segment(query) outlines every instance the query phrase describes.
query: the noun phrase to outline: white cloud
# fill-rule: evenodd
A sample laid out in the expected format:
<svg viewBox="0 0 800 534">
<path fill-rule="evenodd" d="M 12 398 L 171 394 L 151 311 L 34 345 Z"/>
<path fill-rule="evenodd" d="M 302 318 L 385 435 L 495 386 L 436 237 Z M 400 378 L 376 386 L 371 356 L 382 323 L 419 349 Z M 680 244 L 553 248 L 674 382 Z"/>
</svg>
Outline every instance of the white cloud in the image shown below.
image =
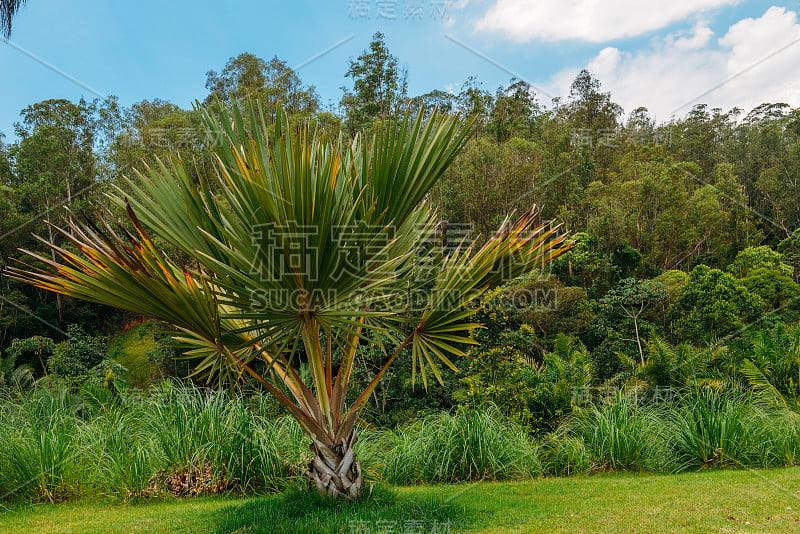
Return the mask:
<svg viewBox="0 0 800 534">
<path fill-rule="evenodd" d="M 714 34 L 710 28 L 701 22 L 698 22 L 691 33 L 687 35 L 681 35 L 669 36 L 671 37 L 675 37 L 674 46 L 679 49 L 690 50 L 700 49 L 706 47 L 709 43 Z"/>
<path fill-rule="evenodd" d="M 764 102 L 785 102 L 793 106 L 800 106 L 800 71 L 796 68 L 800 63 L 800 27 L 797 14 L 784 8 L 772 6 L 759 18 L 747 18 L 733 24 L 721 38 L 715 39 L 712 31 L 706 25 L 698 24 L 688 33 L 670 35 L 653 41 L 648 48 L 627 53 L 613 47 L 605 47 L 585 66 L 602 82 L 604 90 L 611 91 L 613 98 L 629 112 L 636 107 L 645 106 L 660 119 L 668 119 L 671 114 L 683 115 L 698 102 L 725 109 L 739 107 L 747 111 Z M 546 86 L 555 93 L 565 95 L 579 69 L 567 69 L 555 75 Z"/>
<path fill-rule="evenodd" d="M 573 39 L 595 42 L 606 42 L 610 40 L 635 36 L 663 28 L 672 23 L 683 20 L 692 15 L 725 5 L 737 4 L 739 0 L 673 0 L 655 3 L 651 0 L 498 0 L 476 24 L 476 30 L 498 32 L 515 41 L 526 42 L 535 40 L 554 41 Z"/>
<path fill-rule="evenodd" d="M 587 67 L 590 72 L 613 72 L 617 67 L 623 55 L 619 49 L 612 47 L 606 47 L 589 63 Z"/>
</svg>

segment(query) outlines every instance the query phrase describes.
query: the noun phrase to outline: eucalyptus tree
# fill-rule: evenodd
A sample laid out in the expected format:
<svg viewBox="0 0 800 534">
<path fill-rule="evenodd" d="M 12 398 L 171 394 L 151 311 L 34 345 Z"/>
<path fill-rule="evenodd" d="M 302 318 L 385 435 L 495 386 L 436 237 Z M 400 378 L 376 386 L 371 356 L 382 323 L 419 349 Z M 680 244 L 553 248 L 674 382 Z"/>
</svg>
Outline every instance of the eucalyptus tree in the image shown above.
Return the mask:
<svg viewBox="0 0 800 534">
<path fill-rule="evenodd" d="M 398 58 L 391 54 L 382 33 L 376 32 L 368 46 L 357 59 L 350 59 L 348 71 L 344 75 L 353 79 L 353 87 L 352 91 L 343 86 L 344 93 L 340 103 L 346 114 L 348 126 L 354 131 L 369 127 L 378 119 L 386 119 L 397 105 L 406 100 L 407 94 L 407 73 L 398 67 Z"/>
<path fill-rule="evenodd" d="M 449 358 L 474 342 L 468 333 L 479 325 L 470 319 L 476 311 L 468 305 L 486 289 L 546 264 L 570 246 L 557 226 L 539 223 L 535 209 L 505 223 L 479 249 L 463 242 L 453 247 L 437 247 L 437 218 L 425 198 L 472 133 L 474 125 L 440 113 L 407 113 L 384 120 L 369 138 L 330 138 L 310 123 L 294 128 L 280 109 L 275 126 L 267 123 L 260 106 L 251 102 L 242 108 L 233 104 L 231 115 L 204 113 L 205 124 L 216 141 L 216 173 L 193 181 L 179 157 L 145 169 L 109 200 L 125 210 L 132 232 L 116 230 L 110 216 L 93 223 L 74 220 L 58 233 L 75 248 L 52 245 L 60 261 L 33 254 L 48 270 L 24 266 L 10 270 L 13 277 L 58 292 L 147 315 L 174 325 L 187 356 L 200 358 L 195 372 L 223 384 L 240 383 L 247 374 L 273 395 L 311 436 L 314 457 L 309 467 L 310 480 L 319 492 L 351 499 L 359 495 L 363 486 L 360 464 L 355 457 L 356 425 L 362 408 L 392 363 L 401 356 L 412 358 L 412 381 L 419 375 L 426 387 L 431 374 L 440 380 L 440 365 L 454 366 Z M 347 400 L 359 343 L 368 343 L 378 331 L 394 339 L 394 350 L 363 391 Z M 191 264 L 180 265 L 153 246 L 153 234 L 193 259 Z M 301 361 L 311 373 L 300 373 Z"/>
<path fill-rule="evenodd" d="M 271 60 L 267 61 L 252 54 L 246 52 L 231 58 L 220 72 L 212 71 L 207 72 L 206 87 L 210 92 L 204 103 L 212 107 L 217 101 L 226 102 L 232 99 L 257 98 L 268 112 L 270 117 L 274 117 L 279 102 L 284 112 L 291 116 L 307 117 L 317 112 L 321 108 L 320 99 L 315 87 L 305 85 L 296 72 L 284 61 L 275 56 Z"/>
<path fill-rule="evenodd" d="M 30 231 L 43 227 L 42 217 L 35 215 L 46 213 L 52 222 L 63 219 L 63 212 L 57 208 L 62 205 L 70 206 L 77 211 L 84 207 L 94 188 L 100 184 L 97 178 L 97 160 L 94 150 L 97 126 L 95 119 L 96 105 L 82 100 L 76 103 L 63 99 L 49 99 L 30 105 L 21 111 L 21 120 L 14 125 L 18 140 L 10 149 L 14 173 L 11 184 L 15 187 L 19 207 L 30 213 Z M 56 305 L 59 324 L 65 307 L 60 295 L 56 295 Z M 48 238 L 52 243 L 57 238 L 57 234 L 48 228 Z M 53 252 L 52 259 L 57 257 Z"/>
</svg>

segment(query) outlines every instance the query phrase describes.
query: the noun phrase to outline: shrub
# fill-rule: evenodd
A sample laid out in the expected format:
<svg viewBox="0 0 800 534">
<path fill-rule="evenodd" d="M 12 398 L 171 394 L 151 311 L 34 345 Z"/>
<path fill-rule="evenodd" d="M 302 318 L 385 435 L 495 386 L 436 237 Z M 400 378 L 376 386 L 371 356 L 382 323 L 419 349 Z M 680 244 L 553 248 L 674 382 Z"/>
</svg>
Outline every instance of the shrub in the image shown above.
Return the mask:
<svg viewBox="0 0 800 534">
<path fill-rule="evenodd" d="M 235 491 L 255 494 L 280 490 L 297 483 L 308 455 L 308 441 L 297 423 L 285 417 L 270 417 L 262 399 L 163 384 L 153 390 L 153 396 L 145 398 L 93 385 L 86 386 L 77 394 L 62 386 L 51 391 L 39 389 L 20 397 L 0 399 L 0 466 L 0 497 L 55 501 L 77 494 L 102 494 L 125 499 L 169 494 L 194 495 L 206 492 Z"/>
<path fill-rule="evenodd" d="M 469 362 L 468 375 L 461 381 L 468 387 L 464 400 L 480 406 L 493 405 L 500 407 L 505 416 L 510 417 L 528 429 L 534 429 L 541 423 L 543 414 L 538 401 L 540 397 L 537 390 L 544 378 L 542 371 L 537 366 L 533 365 L 517 350 L 510 346 L 501 346 L 490 349 L 471 352 L 468 356 Z"/>
<path fill-rule="evenodd" d="M 748 322 L 755 318 L 763 311 L 764 303 L 758 295 L 752 293 L 730 274 L 698 264 L 693 270 L 671 310 L 676 335 L 688 341 L 707 341 L 716 336 L 723 336 L 740 329 Z"/>
<path fill-rule="evenodd" d="M 34 382 L 34 369 L 30 364 L 26 364 L 18 366 L 16 364 L 16 355 L 10 352 L 4 359 L 0 354 L 0 391 L 11 389 L 16 389 L 25 388 Z"/>
<path fill-rule="evenodd" d="M 55 345 L 54 341 L 49 338 L 41 336 L 34 336 L 26 339 L 14 339 L 11 344 L 6 350 L 6 358 L 12 358 L 18 366 L 30 365 L 37 377 L 46 371 L 46 363 L 52 355 Z"/>
<path fill-rule="evenodd" d="M 56 501 L 79 495 L 98 494 L 121 498 L 179 495 L 185 496 L 232 491 L 253 494 L 284 490 L 302 483 L 304 463 L 309 460 L 309 442 L 295 420 L 275 416 L 267 398 L 181 387 L 167 382 L 151 388 L 150 396 L 143 398 L 128 390 L 119 391 L 87 384 L 77 394 L 62 386 L 0 397 L 0 494 L 3 498 Z M 689 394 L 667 407 L 639 404 L 630 396 L 619 394 L 607 404 L 579 408 L 563 425 L 536 444 L 525 430 L 493 407 L 462 408 L 454 413 L 437 413 L 395 430 L 361 429 L 357 447 L 366 480 L 404 484 L 528 478 L 540 474 L 571 475 L 601 470 L 685 471 L 689 469 L 727 467 L 778 467 L 796 465 L 800 460 L 800 417 L 794 412 L 761 404 L 758 397 L 732 397 L 711 390 Z"/>
<path fill-rule="evenodd" d="M 94 337 L 86 334 L 80 326 L 73 324 L 68 326 L 67 331 L 69 339 L 56 344 L 53 353 L 48 362 L 48 366 L 51 372 L 59 378 L 71 384 L 76 385 L 84 381 L 88 378 L 90 370 L 106 358 L 107 339 L 103 336 Z"/>
<path fill-rule="evenodd" d="M 468 386 L 466 401 L 480 406 L 495 405 L 505 415 L 512 418 L 530 431 L 538 431 L 558 424 L 562 418 L 571 413 L 576 392 L 587 391 L 593 381 L 594 372 L 589 353 L 583 344 L 561 333 L 554 341 L 554 351 L 542 354 L 540 363 L 524 355 L 514 347 L 505 345 L 486 350 L 475 350 L 468 355 L 470 365 L 467 376 L 461 381 Z M 524 324 L 519 331 L 522 338 L 529 329 Z"/>
</svg>

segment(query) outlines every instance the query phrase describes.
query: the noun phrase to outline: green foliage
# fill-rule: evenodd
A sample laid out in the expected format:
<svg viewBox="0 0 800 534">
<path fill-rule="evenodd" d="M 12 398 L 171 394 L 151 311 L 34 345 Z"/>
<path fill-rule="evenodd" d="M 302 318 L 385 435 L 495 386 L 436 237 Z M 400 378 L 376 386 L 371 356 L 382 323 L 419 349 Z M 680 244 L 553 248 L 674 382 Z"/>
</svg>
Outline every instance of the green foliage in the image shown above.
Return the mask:
<svg viewBox="0 0 800 534">
<path fill-rule="evenodd" d="M 146 389 L 160 377 L 161 364 L 165 363 L 159 358 L 150 359 L 151 352 L 158 351 L 158 356 L 165 355 L 168 351 L 162 348 L 155 340 L 158 328 L 157 323 L 153 322 L 147 322 L 132 326 L 119 331 L 109 339 L 108 348 L 108 356 L 120 365 L 125 368 L 124 379 L 136 387 Z"/>
<path fill-rule="evenodd" d="M 538 148 L 533 142 L 520 138 L 511 138 L 500 144 L 484 136 L 469 140 L 463 152 L 432 193 L 432 198 L 440 208 L 444 220 L 453 221 L 456 230 L 468 230 L 471 236 L 486 236 L 492 233 L 510 210 L 524 211 L 530 208 L 532 201 L 525 193 L 533 187 L 530 177 L 534 171 Z"/>
<path fill-rule="evenodd" d="M 715 337 L 737 333 L 762 312 L 764 304 L 759 296 L 752 293 L 732 276 L 717 269 L 711 269 L 702 264 L 693 269 L 683 289 L 672 308 L 674 335 L 684 338 L 707 341 Z"/>
<path fill-rule="evenodd" d="M 665 472 L 724 467 L 740 468 L 773 467 L 791 465 L 798 460 L 797 434 L 800 429 L 797 413 L 764 409 L 746 397 L 727 395 L 708 389 L 679 396 L 665 404 L 639 405 L 631 395 L 618 394 L 607 404 L 582 411 L 544 442 L 542 452 L 542 462 L 546 472 L 557 474 L 571 474 L 597 470 L 652 470 Z"/>
<path fill-rule="evenodd" d="M 145 495 L 149 487 L 151 478 L 158 468 L 159 452 L 154 437 L 146 432 L 136 418 L 142 415 L 140 411 L 122 412 L 117 409 L 102 412 L 92 424 L 81 427 L 80 444 L 88 450 L 87 458 L 90 464 L 97 466 L 91 481 L 102 494 L 117 496 L 124 499 Z"/>
<path fill-rule="evenodd" d="M 739 252 L 734 260 L 728 267 L 728 271 L 738 278 L 744 278 L 750 275 L 753 271 L 762 269 L 770 271 L 774 270 L 778 271 L 787 276 L 793 276 L 793 270 L 791 266 L 783 263 L 783 255 L 773 250 L 767 246 L 760 246 L 756 247 L 749 247 Z"/>
<path fill-rule="evenodd" d="M 28 365 L 38 375 L 47 371 L 47 363 L 55 350 L 55 343 L 51 338 L 40 336 L 32 336 L 34 337 L 23 339 L 15 339 L 6 350 L 6 357 L 14 361 L 17 366 Z"/>
<path fill-rule="evenodd" d="M 728 266 L 728 271 L 735 275 L 749 291 L 761 297 L 767 308 L 780 311 L 784 321 L 791 316 L 791 309 L 783 311 L 784 305 L 792 305 L 800 293 L 800 287 L 793 278 L 794 270 L 792 266 L 783 262 L 783 255 L 766 246 L 747 247 L 739 253 L 732 264 Z"/>
<path fill-rule="evenodd" d="M 590 354 L 581 343 L 562 334 L 555 339 L 554 350 L 534 357 L 522 353 L 518 348 L 508 345 L 502 345 L 486 350 L 474 350 L 468 356 L 469 366 L 466 377 L 461 381 L 467 386 L 464 401 L 468 403 L 497 406 L 506 416 L 510 417 L 531 431 L 535 431 L 556 424 L 572 411 L 574 394 L 591 389 L 595 377 Z M 524 324 L 516 337 L 518 343 L 531 335 L 531 329 Z"/>
<path fill-rule="evenodd" d="M 421 380 L 411 380 L 413 363 L 410 351 L 404 350 L 389 370 L 385 372 L 364 409 L 362 418 L 379 427 L 395 428 L 409 424 L 427 415 L 450 410 L 457 404 L 456 399 L 464 388 L 460 382 L 466 363 L 465 357 L 455 356 L 451 361 L 457 366 L 458 372 L 447 367 L 440 369 L 441 382 L 430 382 L 425 388 Z M 359 345 L 356 355 L 356 363 L 358 371 L 352 378 L 354 386 L 358 389 L 366 387 L 388 359 L 396 346 L 389 338 L 373 331 L 370 335 L 372 343 Z M 349 400 L 354 400 L 357 396 L 355 390 Z"/>
<path fill-rule="evenodd" d="M 10 353 L 4 358 L 0 356 L 0 391 L 14 388 L 17 389 L 26 387 L 30 385 L 34 382 L 34 372 L 33 368 L 30 364 L 16 365 L 16 354 Z"/>
<path fill-rule="evenodd" d="M 154 391 L 147 408 L 143 415 L 143 432 L 154 441 L 157 449 L 163 458 L 160 467 L 169 471 L 207 464 L 212 467 L 215 475 L 224 479 L 227 486 L 243 492 L 273 490 L 284 485 L 287 481 L 300 476 L 304 453 L 308 446 L 300 426 L 284 419 L 269 422 L 260 412 L 260 405 L 249 406 L 241 399 L 231 398 L 222 392 L 215 393 L 179 388 L 166 385 Z"/>
<path fill-rule="evenodd" d="M 307 116 L 316 112 L 320 106 L 320 98 L 314 87 L 304 86 L 297 73 L 275 55 L 271 60 L 267 61 L 246 52 L 230 58 L 221 72 L 209 71 L 207 75 L 206 87 L 210 93 L 205 102 L 209 105 L 214 105 L 217 100 L 224 102 L 245 99 L 249 97 L 257 98 L 264 103 L 266 112 L 274 115 L 279 104 L 292 116 Z"/>
<path fill-rule="evenodd" d="M 500 407 L 504 414 L 512 418 L 527 428 L 536 428 L 542 421 L 544 414 L 541 408 L 542 400 L 538 389 L 543 380 L 542 372 L 517 350 L 509 346 L 501 346 L 468 355 L 468 376 L 461 380 L 467 387 L 465 402 L 481 405 L 493 404 Z"/>
<path fill-rule="evenodd" d="M 345 75 L 353 80 L 353 91 L 345 90 L 341 103 L 345 111 L 349 128 L 356 133 L 372 125 L 373 121 L 387 118 L 394 110 L 396 106 L 406 95 L 407 89 L 406 74 L 399 71 L 397 58 L 390 53 L 383 34 L 379 32 L 374 34 L 368 48 L 358 58 L 350 60 L 348 69 Z"/>
<path fill-rule="evenodd" d="M 152 333 L 154 342 L 153 346 L 146 351 L 145 356 L 149 364 L 150 376 L 162 377 L 185 378 L 190 376 L 192 371 L 190 363 L 180 358 L 181 354 L 173 337 L 169 333 L 157 330 Z"/>
<path fill-rule="evenodd" d="M 556 408 L 554 415 L 566 414 L 573 401 L 573 397 L 587 391 L 596 382 L 596 372 L 590 353 L 580 341 L 561 334 L 555 340 L 553 351 L 544 354 L 545 375 L 548 383 L 553 385 L 548 387 L 553 404 Z"/>
<path fill-rule="evenodd" d="M 41 335 L 44 322 L 65 331 L 67 324 L 78 322 L 92 330 L 102 326 L 109 314 L 100 307 L 63 299 L 10 281 L 4 270 L 22 255 L 19 248 L 44 253 L 44 249 L 33 235 L 46 236 L 61 245 L 66 243 L 47 223 L 62 224 L 67 220 L 68 210 L 58 208 L 66 205 L 77 213 L 92 214 L 88 201 L 103 193 L 108 167 L 100 161 L 105 157 L 102 118 L 117 105 L 113 98 L 103 102 L 69 101 L 62 99 L 45 100 L 31 105 L 22 110 L 15 126 L 16 140 L 11 146 L 0 146 L 0 233 L 0 294 L 0 349 L 6 349 L 12 341 Z M 44 371 L 40 363 L 26 362 L 23 357 L 19 363 L 32 363 L 39 377 Z"/>
<path fill-rule="evenodd" d="M 595 339 L 596 344 L 591 352 L 591 357 L 598 379 L 602 382 L 612 380 L 623 372 L 628 362 L 632 357 L 635 362 L 636 347 L 632 345 L 630 340 L 623 339 L 618 332 L 602 330 L 598 333 L 592 332 L 595 336 L 600 338 L 599 342 Z"/>
<path fill-rule="evenodd" d="M 793 280 L 792 276 L 781 269 L 756 268 L 750 271 L 741 281 L 742 285 L 752 293 L 760 297 L 765 304 L 768 310 L 779 310 L 784 321 L 791 321 L 792 311 L 797 309 L 796 301 L 800 293 L 800 286 Z M 790 308 L 785 310 L 782 308 Z"/>
<path fill-rule="evenodd" d="M 548 474 L 558 476 L 569 476 L 586 473 L 591 469 L 591 460 L 584 441 L 582 438 L 569 435 L 567 431 L 561 431 L 544 445 L 542 452 L 542 460 L 543 471 Z"/>
<path fill-rule="evenodd" d="M 752 333 L 733 345 L 728 372 L 732 379 L 741 381 L 743 388 L 752 392 L 754 396 L 767 406 L 796 408 L 800 397 L 800 326 L 789 327 L 779 324 L 770 330 Z"/>
<path fill-rule="evenodd" d="M 666 296 L 666 288 L 657 280 L 638 280 L 631 278 L 627 278 L 620 281 L 618 285 L 607 293 L 599 302 L 600 307 L 603 311 L 604 316 L 611 320 L 617 319 L 621 317 L 634 318 L 642 314 L 654 301 L 662 299 Z"/>
<path fill-rule="evenodd" d="M 570 88 L 569 102 L 562 111 L 569 115 L 571 121 L 582 125 L 587 128 L 599 130 L 617 127 L 617 119 L 623 112 L 622 108 L 611 100 L 611 95 L 600 91 L 601 83 L 588 70 L 584 69 L 577 75 Z"/>
<path fill-rule="evenodd" d="M 638 375 L 646 380 L 649 385 L 656 388 L 662 388 L 674 391 L 683 391 L 691 387 L 701 385 L 713 348 L 704 349 L 698 349 L 687 344 L 682 344 L 677 347 L 671 347 L 663 338 L 653 335 L 647 344 L 647 356 L 644 364 L 638 367 Z"/>
<path fill-rule="evenodd" d="M 5 499 L 59 500 L 70 496 L 97 493 L 123 498 L 161 496 L 161 489 L 154 483 L 167 474 L 190 474 L 185 492 L 193 491 L 192 469 L 203 465 L 225 490 L 252 493 L 262 493 L 284 488 L 298 482 L 308 450 L 308 442 L 298 424 L 287 418 L 277 419 L 266 411 L 261 398 L 250 399 L 163 384 L 154 388 L 152 397 L 142 398 L 127 392 L 114 392 L 101 387 L 85 387 L 75 394 L 63 386 L 50 391 L 41 389 L 25 394 L 17 401 L 0 400 L 0 429 L 6 437 L 0 444 L 0 459 L 5 467 L 0 474 L 0 490 Z"/>
<path fill-rule="evenodd" d="M 672 318 L 669 311 L 681 293 L 688 279 L 688 274 L 682 271 L 676 270 L 670 270 L 662 273 L 651 280 L 661 284 L 665 290 L 665 294 L 663 298 L 656 302 L 651 310 L 645 314 L 646 318 L 659 327 L 661 332 L 665 333 L 673 331 Z"/>
<path fill-rule="evenodd" d="M 6 437 L 0 444 L 0 459 L 5 467 L 0 474 L 0 490 L 5 499 L 57 500 L 76 495 L 101 494 L 123 499 L 162 496 L 162 479 L 169 474 L 190 474 L 182 493 L 193 494 L 201 480 L 191 480 L 192 467 L 203 466 L 224 490 L 252 494 L 282 490 L 302 482 L 304 464 L 308 461 L 309 439 L 298 424 L 288 417 L 275 418 L 262 396 L 250 398 L 164 384 L 153 388 L 146 399 L 125 391 L 113 393 L 101 387 L 85 388 L 74 394 L 67 389 L 37 390 L 15 400 L 0 398 L 0 427 Z M 380 478 L 397 483 L 436 482 L 530 477 L 539 472 L 536 448 L 526 432 L 493 409 L 435 414 L 395 431 L 363 429 L 357 449 L 365 464 L 365 475 L 372 480 Z"/>
<path fill-rule="evenodd" d="M 490 347 L 498 344 L 509 343 L 516 346 L 527 356 L 540 360 L 545 347 L 551 346 L 558 334 L 566 332 L 581 334 L 587 332 L 595 318 L 592 302 L 588 300 L 586 291 L 579 287 L 565 287 L 553 276 L 541 276 L 539 272 L 484 293 L 480 298 L 477 316 L 485 328 L 473 332 L 472 337 L 483 345 Z M 526 332 L 523 340 L 513 341 L 506 339 L 509 335 L 518 337 L 524 324 Z"/>
<path fill-rule="evenodd" d="M 651 324 L 642 319 L 643 314 L 655 303 L 663 300 L 666 295 L 666 290 L 660 282 L 652 280 L 639 281 L 632 278 L 625 278 L 598 302 L 598 313 L 601 327 L 611 331 L 615 331 L 635 341 L 641 362 L 644 363 L 644 353 L 642 337 L 652 333 L 653 328 Z"/>
<path fill-rule="evenodd" d="M 577 233 L 572 237 L 575 242 L 573 248 L 561 257 L 554 261 L 553 268 L 559 279 L 568 285 L 578 285 L 587 290 L 591 289 L 596 293 L 599 289 L 608 287 L 612 279 L 617 276 L 617 269 L 609 256 L 601 252 L 597 237 L 587 233 Z"/>
<path fill-rule="evenodd" d="M 500 341 L 502 333 L 510 327 L 510 313 L 512 309 L 504 299 L 506 292 L 505 288 L 499 287 L 484 292 L 477 303 L 476 319 L 480 321 L 484 328 L 475 330 L 471 332 L 471 336 L 482 345 L 490 347 L 497 345 Z"/>
<path fill-rule="evenodd" d="M 777 248 L 778 252 L 782 254 L 787 263 L 792 266 L 794 279 L 797 281 L 800 275 L 800 228 L 798 228 L 793 231 L 791 235 L 779 243 Z"/>
<path fill-rule="evenodd" d="M 6 438 L 0 444 L 0 490 L 5 499 L 58 500 L 87 495 L 104 495 L 119 499 L 156 497 L 174 489 L 162 486 L 167 476 L 188 476 L 176 494 L 203 493 L 204 481 L 192 477 L 207 472 L 221 490 L 255 495 L 296 486 L 302 479 L 302 466 L 308 459 L 308 439 L 298 424 L 287 417 L 275 418 L 264 398 L 216 393 L 165 383 L 153 388 L 146 399 L 126 391 L 114 392 L 99 386 L 85 387 L 76 393 L 64 387 L 24 392 L 19 398 L 0 398 L 0 430 Z M 478 480 L 532 478 L 541 473 L 568 475 L 601 471 L 637 470 L 666 472 L 719 467 L 773 467 L 795 465 L 800 459 L 800 416 L 784 407 L 767 406 L 759 396 L 726 395 L 709 388 L 651 403 L 635 389 L 615 395 L 603 404 L 588 404 L 578 409 L 551 433 L 537 438 L 493 408 L 457 410 L 454 414 L 437 413 L 393 430 L 361 428 L 357 447 L 368 480 L 382 480 L 393 484 L 444 483 Z"/>
<path fill-rule="evenodd" d="M 687 273 L 677 270 L 668 270 L 652 279 L 653 281 L 661 284 L 666 291 L 665 297 L 669 303 L 675 300 L 680 293 L 688 279 Z"/>
<path fill-rule="evenodd" d="M 67 382 L 75 384 L 87 379 L 92 368 L 99 364 L 106 358 L 107 339 L 103 336 L 91 336 L 85 333 L 79 325 L 73 324 L 68 327 L 67 332 L 68 339 L 55 345 L 51 356 L 48 361 L 49 370 L 57 377 Z"/>
<path fill-rule="evenodd" d="M 541 114 L 541 109 L 535 98 L 532 85 L 522 80 L 511 79 L 508 87 L 502 87 L 498 89 L 492 109 L 487 124 L 487 131 L 493 135 L 498 141 L 505 141 L 512 137 L 523 138 L 529 138 L 533 132 L 536 125 L 536 120 Z"/>
</svg>

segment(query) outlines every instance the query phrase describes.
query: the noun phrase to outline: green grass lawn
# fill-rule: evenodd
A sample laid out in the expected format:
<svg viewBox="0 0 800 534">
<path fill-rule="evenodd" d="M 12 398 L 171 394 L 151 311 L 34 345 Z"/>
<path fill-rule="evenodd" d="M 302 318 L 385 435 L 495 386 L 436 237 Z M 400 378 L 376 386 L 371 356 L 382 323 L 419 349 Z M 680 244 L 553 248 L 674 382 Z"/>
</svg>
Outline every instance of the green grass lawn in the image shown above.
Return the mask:
<svg viewBox="0 0 800 534">
<path fill-rule="evenodd" d="M 785 533 L 800 532 L 800 468 L 759 471 L 723 471 L 665 475 L 614 474 L 585 477 L 543 479 L 535 481 L 399 488 L 395 494 L 382 490 L 372 499 L 352 505 L 331 504 L 306 494 L 247 499 L 224 497 L 149 502 L 142 504 L 112 504 L 100 501 L 58 504 L 16 505 L 0 511 L 0 532 L 30 533 L 53 532 L 63 533 L 158 532 L 320 533 L 335 532 L 403 532 L 410 524 L 427 533 L 435 526 L 444 531 L 494 533 L 529 532 L 635 532 L 660 533 L 689 532 Z"/>
</svg>

